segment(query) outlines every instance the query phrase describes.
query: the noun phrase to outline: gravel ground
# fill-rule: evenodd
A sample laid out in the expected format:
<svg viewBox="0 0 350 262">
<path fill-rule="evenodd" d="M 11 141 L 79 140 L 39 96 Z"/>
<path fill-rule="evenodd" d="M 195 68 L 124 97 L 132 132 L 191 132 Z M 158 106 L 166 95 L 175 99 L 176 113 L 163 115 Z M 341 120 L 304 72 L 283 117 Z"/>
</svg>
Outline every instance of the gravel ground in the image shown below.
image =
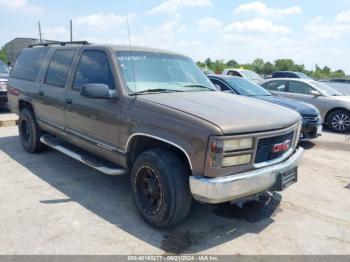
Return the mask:
<svg viewBox="0 0 350 262">
<path fill-rule="evenodd" d="M 172 253 L 196 253 L 217 255 L 232 254 L 350 254 L 350 138 L 338 134 L 326 133 L 315 142 L 302 144 L 306 149 L 299 171 L 299 181 L 282 193 L 274 194 L 273 198 L 265 204 L 249 203 L 242 208 L 232 205 L 195 205 L 187 220 L 173 230 L 157 230 L 147 225 L 139 216 L 133 204 L 128 183 L 128 177 L 111 177 L 105 176 L 60 153 L 50 150 L 40 154 L 30 155 L 23 150 L 18 137 L 17 127 L 0 127 L 0 134 L 0 242 L 0 254 L 147 254 L 160 255 Z"/>
</svg>

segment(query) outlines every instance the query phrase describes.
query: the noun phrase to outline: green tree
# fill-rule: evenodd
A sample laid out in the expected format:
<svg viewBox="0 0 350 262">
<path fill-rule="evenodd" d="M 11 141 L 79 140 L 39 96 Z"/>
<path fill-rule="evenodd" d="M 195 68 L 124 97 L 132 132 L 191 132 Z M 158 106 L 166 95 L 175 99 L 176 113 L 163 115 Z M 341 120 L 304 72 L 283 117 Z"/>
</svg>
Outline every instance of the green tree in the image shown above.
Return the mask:
<svg viewBox="0 0 350 262">
<path fill-rule="evenodd" d="M 204 63 L 205 63 L 208 68 L 212 68 L 211 67 L 213 63 L 211 59 L 209 58 L 207 58 Z"/>
<path fill-rule="evenodd" d="M 236 68 L 240 67 L 239 66 L 238 62 L 232 59 L 230 60 L 225 64 L 229 67 Z"/>
<path fill-rule="evenodd" d="M 8 61 L 6 50 L 3 46 L 0 50 L 0 60 L 1 60 L 5 63 L 9 62 Z"/>
<path fill-rule="evenodd" d="M 262 74 L 267 75 L 268 75 L 274 72 L 274 65 L 272 64 L 273 63 L 268 62 L 264 63 L 264 64 L 262 68 Z"/>
<path fill-rule="evenodd" d="M 345 78 L 346 76 L 345 72 L 343 70 L 339 69 L 335 71 L 332 73 L 333 78 L 334 77 L 339 78 Z"/>
<path fill-rule="evenodd" d="M 226 67 L 226 66 L 223 60 L 217 60 L 212 64 L 213 65 L 209 68 L 216 73 L 222 73 L 222 72 Z"/>
<path fill-rule="evenodd" d="M 276 71 L 292 71 L 295 65 L 294 61 L 291 59 L 278 59 L 273 63 L 275 63 L 274 66 Z"/>
<path fill-rule="evenodd" d="M 259 74 L 263 73 L 262 72 L 262 70 L 264 66 L 264 60 L 260 58 L 258 58 L 254 60 L 252 64 L 253 71 L 254 71 Z"/>
</svg>

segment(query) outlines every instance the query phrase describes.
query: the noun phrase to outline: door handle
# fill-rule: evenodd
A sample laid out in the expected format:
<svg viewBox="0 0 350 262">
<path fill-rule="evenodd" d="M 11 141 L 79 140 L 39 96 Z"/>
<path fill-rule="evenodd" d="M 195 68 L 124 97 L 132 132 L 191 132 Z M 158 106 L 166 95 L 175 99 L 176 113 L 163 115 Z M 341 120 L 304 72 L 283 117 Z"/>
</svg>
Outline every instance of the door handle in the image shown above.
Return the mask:
<svg viewBox="0 0 350 262">
<path fill-rule="evenodd" d="M 66 103 L 68 104 L 72 104 L 73 102 L 72 98 L 66 98 Z"/>
<path fill-rule="evenodd" d="M 44 91 L 40 91 L 37 93 L 41 96 L 44 96 Z"/>
</svg>

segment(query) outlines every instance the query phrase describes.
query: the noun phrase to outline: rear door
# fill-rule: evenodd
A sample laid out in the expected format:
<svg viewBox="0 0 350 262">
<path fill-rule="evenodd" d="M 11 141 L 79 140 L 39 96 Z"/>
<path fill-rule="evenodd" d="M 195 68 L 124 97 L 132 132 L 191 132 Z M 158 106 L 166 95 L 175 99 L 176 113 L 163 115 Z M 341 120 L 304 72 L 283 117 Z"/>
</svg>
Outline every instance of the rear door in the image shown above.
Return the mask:
<svg viewBox="0 0 350 262">
<path fill-rule="evenodd" d="M 68 91 L 66 97 L 66 131 L 78 139 L 83 143 L 89 143 L 111 152 L 118 151 L 116 145 L 119 144 L 119 100 L 113 99 L 93 99 L 84 97 L 80 95 L 81 89 L 83 85 L 92 83 L 105 84 L 111 89 L 115 89 L 115 81 L 110 66 L 112 63 L 112 55 L 108 54 L 108 50 L 97 50 L 88 48 L 82 51 L 73 77 L 71 87 Z"/>
<path fill-rule="evenodd" d="M 286 92 L 287 92 L 287 81 L 285 80 L 278 80 L 274 81 L 270 81 L 264 84 L 263 85 L 264 88 L 268 90 L 272 93 L 276 95 L 284 97 L 288 95 Z"/>
<path fill-rule="evenodd" d="M 48 64 L 47 69 L 42 79 L 39 91 L 39 101 L 37 108 L 40 113 L 40 120 L 51 127 L 57 128 L 63 131 L 65 126 L 65 101 L 67 81 L 74 57 L 76 56 L 77 50 L 75 49 L 54 49 Z"/>
</svg>

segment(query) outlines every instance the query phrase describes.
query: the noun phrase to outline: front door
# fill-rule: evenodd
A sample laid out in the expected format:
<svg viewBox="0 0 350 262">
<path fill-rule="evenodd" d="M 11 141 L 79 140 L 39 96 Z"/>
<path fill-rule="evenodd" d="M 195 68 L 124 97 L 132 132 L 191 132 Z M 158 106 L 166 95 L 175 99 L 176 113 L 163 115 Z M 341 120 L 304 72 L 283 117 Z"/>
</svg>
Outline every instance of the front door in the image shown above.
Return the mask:
<svg viewBox="0 0 350 262">
<path fill-rule="evenodd" d="M 115 89 L 115 84 L 110 67 L 111 62 L 106 52 L 98 50 L 90 50 L 88 49 L 83 51 L 80 57 L 72 83 L 71 89 L 68 90 L 66 98 L 66 132 L 85 142 L 99 147 L 104 150 L 111 152 L 119 151 L 118 145 L 119 143 L 119 113 L 118 100 L 114 99 L 92 99 L 81 96 L 80 92 L 83 85 L 94 83 L 105 84 L 111 89 Z"/>
</svg>

